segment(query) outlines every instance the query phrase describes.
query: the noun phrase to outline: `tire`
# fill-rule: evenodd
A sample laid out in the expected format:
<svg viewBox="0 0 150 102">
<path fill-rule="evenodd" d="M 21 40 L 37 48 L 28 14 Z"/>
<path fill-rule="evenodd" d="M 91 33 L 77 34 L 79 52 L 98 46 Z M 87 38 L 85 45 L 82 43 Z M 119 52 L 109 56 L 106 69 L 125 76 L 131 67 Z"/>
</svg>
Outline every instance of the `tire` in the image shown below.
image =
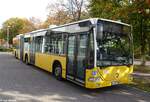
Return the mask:
<svg viewBox="0 0 150 102">
<path fill-rule="evenodd" d="M 29 64 L 28 61 L 28 57 L 26 55 L 25 60 L 25 64 L 29 65 L 27 64 Z"/>
<path fill-rule="evenodd" d="M 16 57 L 16 51 L 15 53 L 15 59 Z"/>
<path fill-rule="evenodd" d="M 54 76 L 55 76 L 57 80 L 62 80 L 62 75 L 61 77 L 62 73 L 62 68 L 60 66 L 56 66 L 54 69 Z"/>
</svg>

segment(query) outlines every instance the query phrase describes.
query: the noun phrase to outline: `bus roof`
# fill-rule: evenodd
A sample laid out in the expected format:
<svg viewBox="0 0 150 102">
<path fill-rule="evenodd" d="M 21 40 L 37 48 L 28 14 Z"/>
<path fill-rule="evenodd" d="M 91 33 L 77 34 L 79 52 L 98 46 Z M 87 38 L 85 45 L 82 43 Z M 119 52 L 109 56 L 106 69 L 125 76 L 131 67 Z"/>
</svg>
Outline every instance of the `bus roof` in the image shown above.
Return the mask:
<svg viewBox="0 0 150 102">
<path fill-rule="evenodd" d="M 24 38 L 27 38 L 31 36 L 29 35 L 31 34 L 27 33 L 25 35 L 24 33 Z"/>
<path fill-rule="evenodd" d="M 44 36 L 46 34 L 47 30 L 48 29 L 38 29 L 40 30 L 36 30 L 28 33 L 31 37 L 32 35 L 35 36 Z"/>
<path fill-rule="evenodd" d="M 62 25 L 61 25 L 54 27 L 49 28 L 49 29 L 53 29 L 62 27 L 75 24 L 87 21 L 92 21 L 97 19 L 94 18 L 89 18 L 91 19 L 86 19 L 74 22 L 69 23 Z"/>
<path fill-rule="evenodd" d="M 120 24 L 128 26 L 132 26 L 126 23 L 124 23 L 120 21 L 110 20 L 108 19 L 98 18 L 99 20 L 111 22 Z"/>
<path fill-rule="evenodd" d="M 81 21 L 72 22 L 67 24 L 56 26 L 49 28 L 45 29 L 41 29 L 26 33 L 25 32 L 24 37 L 29 37 L 33 34 L 35 36 L 44 36 L 46 33 L 48 29 L 52 29 L 61 28 L 62 27 L 71 25 L 83 22 L 89 21 L 93 24 L 96 24 L 98 20 L 106 21 L 115 23 L 120 24 L 127 26 L 131 26 L 131 25 L 124 23 L 120 21 L 116 21 L 107 19 L 99 18 L 88 18 L 90 19 L 79 20 Z M 15 37 L 19 37 L 23 35 L 23 34 L 20 34 Z M 35 34 L 36 33 L 38 34 Z"/>
<path fill-rule="evenodd" d="M 36 30 L 34 31 L 28 33 L 31 34 L 39 32 L 47 31 L 47 29 L 40 29 L 38 30 Z"/>
<path fill-rule="evenodd" d="M 106 21 L 115 23 L 120 24 L 127 26 L 132 26 L 126 23 L 124 23 L 120 21 L 111 20 L 107 19 L 99 18 L 90 18 L 88 19 L 81 20 L 79 21 L 73 22 L 66 24 L 53 27 L 47 29 L 54 29 L 66 26 L 75 24 L 87 21 L 91 21 L 92 24 L 97 23 L 98 20 Z"/>
<path fill-rule="evenodd" d="M 23 34 L 19 34 L 15 36 L 18 38 L 21 38 L 19 37 L 23 36 Z"/>
</svg>

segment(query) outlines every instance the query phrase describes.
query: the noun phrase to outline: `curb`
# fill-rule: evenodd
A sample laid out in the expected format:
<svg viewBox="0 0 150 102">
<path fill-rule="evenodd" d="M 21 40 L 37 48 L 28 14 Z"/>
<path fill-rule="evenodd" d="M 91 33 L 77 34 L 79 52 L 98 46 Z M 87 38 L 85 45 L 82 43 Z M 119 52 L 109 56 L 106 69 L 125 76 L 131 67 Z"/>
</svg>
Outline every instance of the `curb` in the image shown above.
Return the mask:
<svg viewBox="0 0 150 102">
<path fill-rule="evenodd" d="M 144 73 L 140 73 L 136 72 L 131 75 L 136 76 L 146 77 L 150 77 L 150 74 Z"/>
</svg>

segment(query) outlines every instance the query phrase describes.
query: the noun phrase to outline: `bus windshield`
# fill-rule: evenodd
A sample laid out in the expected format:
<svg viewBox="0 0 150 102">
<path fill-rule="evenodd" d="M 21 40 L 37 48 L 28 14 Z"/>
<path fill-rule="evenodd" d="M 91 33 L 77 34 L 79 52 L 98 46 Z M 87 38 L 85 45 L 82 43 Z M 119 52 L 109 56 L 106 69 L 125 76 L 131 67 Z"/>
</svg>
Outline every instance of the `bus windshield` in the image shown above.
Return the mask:
<svg viewBox="0 0 150 102">
<path fill-rule="evenodd" d="M 129 65 L 133 64 L 132 42 L 131 31 L 131 27 L 129 26 L 124 25 L 116 23 L 104 21 L 100 21 L 97 26 L 97 66 L 103 66 L 120 65 Z"/>
</svg>

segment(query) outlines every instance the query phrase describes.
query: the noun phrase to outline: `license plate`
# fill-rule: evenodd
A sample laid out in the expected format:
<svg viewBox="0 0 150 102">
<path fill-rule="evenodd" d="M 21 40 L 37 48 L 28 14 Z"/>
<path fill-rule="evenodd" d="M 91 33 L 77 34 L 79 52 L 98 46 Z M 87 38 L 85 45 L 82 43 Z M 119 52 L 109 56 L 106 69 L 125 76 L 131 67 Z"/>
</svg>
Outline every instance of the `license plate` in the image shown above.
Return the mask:
<svg viewBox="0 0 150 102">
<path fill-rule="evenodd" d="M 115 85 L 120 84 L 116 81 L 111 82 L 112 85 Z"/>
</svg>

